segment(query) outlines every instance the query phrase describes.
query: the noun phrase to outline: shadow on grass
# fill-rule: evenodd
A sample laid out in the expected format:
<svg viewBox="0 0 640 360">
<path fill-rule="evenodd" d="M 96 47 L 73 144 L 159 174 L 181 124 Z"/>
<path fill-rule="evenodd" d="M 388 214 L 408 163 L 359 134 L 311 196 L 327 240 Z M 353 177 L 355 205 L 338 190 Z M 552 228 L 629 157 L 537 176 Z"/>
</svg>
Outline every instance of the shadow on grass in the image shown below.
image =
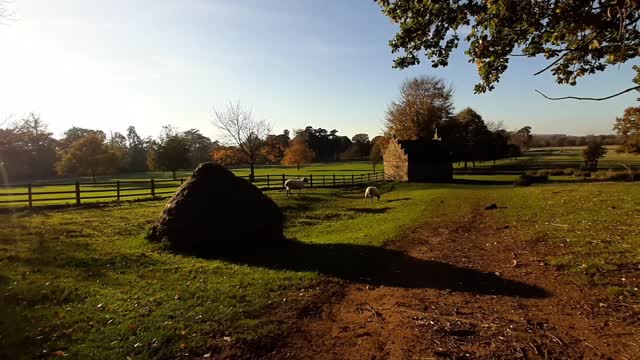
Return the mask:
<svg viewBox="0 0 640 360">
<path fill-rule="evenodd" d="M 378 214 L 385 213 L 393 208 L 389 207 L 379 207 L 381 208 L 370 207 L 354 208 L 356 207 L 352 208 L 346 208 L 345 210 L 353 212 L 361 213 Z"/>
<path fill-rule="evenodd" d="M 542 298 L 551 296 L 545 289 L 525 283 L 507 279 L 494 274 L 437 261 L 419 259 L 397 251 L 374 246 L 347 244 L 310 244 L 292 240 L 288 245 L 276 248 L 260 249 L 249 255 L 216 257 L 231 262 L 280 270 L 314 272 L 354 282 L 379 286 L 410 288 L 428 288 L 491 295 L 531 298 Z"/>
<path fill-rule="evenodd" d="M 390 203 L 402 201 L 407 201 L 412 200 L 412 198 L 408 198 L 409 197 L 405 198 L 391 199 L 385 201 L 386 203 Z"/>
<path fill-rule="evenodd" d="M 454 184 L 471 185 L 510 185 L 514 184 L 512 180 L 492 180 L 460 179 L 455 179 L 450 183 Z"/>
</svg>

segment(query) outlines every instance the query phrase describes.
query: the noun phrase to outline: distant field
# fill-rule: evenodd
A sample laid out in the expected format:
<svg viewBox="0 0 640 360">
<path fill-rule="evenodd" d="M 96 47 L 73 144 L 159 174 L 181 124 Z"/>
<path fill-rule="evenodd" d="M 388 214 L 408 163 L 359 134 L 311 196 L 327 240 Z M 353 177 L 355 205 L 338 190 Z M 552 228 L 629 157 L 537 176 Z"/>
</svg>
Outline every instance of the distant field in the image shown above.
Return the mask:
<svg viewBox="0 0 640 360">
<path fill-rule="evenodd" d="M 98 184 L 91 184 L 91 178 L 85 177 L 76 180 L 80 181 L 81 203 L 102 202 L 116 200 L 117 190 L 115 182 L 120 181 L 120 188 L 121 200 L 133 200 L 151 197 L 151 186 L 150 179 L 154 179 L 155 195 L 161 197 L 171 195 L 182 181 L 191 175 L 192 171 L 182 171 L 175 174 L 178 180 L 172 181 L 172 172 L 151 172 L 97 177 Z M 312 180 L 315 186 L 328 186 L 334 184 L 339 185 L 355 183 L 360 183 L 374 179 L 370 174 L 373 170 L 372 164 L 364 162 L 354 162 L 352 163 L 315 164 L 299 168 L 279 166 L 260 167 L 255 170 L 256 178 L 255 185 L 264 188 L 281 187 L 283 178 L 294 178 L 306 176 Z M 32 183 L 32 200 L 35 205 L 75 204 L 75 178 L 36 181 Z M 0 206 L 28 206 L 28 189 L 26 183 L 18 186 L 0 187 Z M 238 176 L 248 177 L 250 172 L 247 168 L 231 169 Z M 376 170 L 381 173 L 383 165 L 376 165 Z"/>
<path fill-rule="evenodd" d="M 569 168 L 578 169 L 582 167 L 584 163 L 582 156 L 583 147 L 551 147 L 549 148 L 535 148 L 525 152 L 522 157 L 511 159 L 502 159 L 495 162 L 487 162 L 477 163 L 475 168 L 468 164 L 468 171 L 476 172 L 482 171 L 512 172 L 516 173 L 529 170 L 550 169 L 560 169 Z M 599 170 L 604 170 L 613 169 L 620 170 L 625 168 L 620 163 L 639 169 L 640 167 L 640 155 L 620 153 L 615 152 L 616 146 L 607 147 L 608 151 L 604 158 L 600 159 L 598 163 Z M 463 162 L 455 165 L 457 170 L 463 169 Z"/>
</svg>

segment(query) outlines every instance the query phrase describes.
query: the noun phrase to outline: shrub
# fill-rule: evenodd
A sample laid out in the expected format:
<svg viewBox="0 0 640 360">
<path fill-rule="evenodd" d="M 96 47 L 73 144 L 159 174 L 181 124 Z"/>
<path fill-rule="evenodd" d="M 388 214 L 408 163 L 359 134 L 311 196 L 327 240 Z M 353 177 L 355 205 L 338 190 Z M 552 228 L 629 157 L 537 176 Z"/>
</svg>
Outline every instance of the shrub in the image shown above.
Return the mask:
<svg viewBox="0 0 640 360">
<path fill-rule="evenodd" d="M 536 175 L 524 174 L 514 181 L 514 185 L 519 186 L 529 186 L 533 184 L 534 183 L 544 183 L 549 181 L 548 176 L 546 175 Z"/>
<path fill-rule="evenodd" d="M 640 177 L 640 172 L 632 170 L 631 173 L 631 178 L 628 171 L 624 170 L 616 170 L 610 169 L 606 171 L 600 171 L 592 173 L 592 177 L 598 180 L 605 181 L 631 181 L 635 180 Z"/>
</svg>

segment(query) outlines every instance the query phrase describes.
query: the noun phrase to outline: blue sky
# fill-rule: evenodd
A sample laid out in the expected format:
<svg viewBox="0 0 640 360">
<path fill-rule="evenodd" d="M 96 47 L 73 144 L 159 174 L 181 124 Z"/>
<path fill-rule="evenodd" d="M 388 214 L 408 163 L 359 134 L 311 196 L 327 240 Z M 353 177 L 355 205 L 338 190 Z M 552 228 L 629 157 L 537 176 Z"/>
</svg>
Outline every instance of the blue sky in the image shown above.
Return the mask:
<svg viewBox="0 0 640 360">
<path fill-rule="evenodd" d="M 31 111 L 38 112 L 58 137 L 71 125 L 124 132 L 127 126 L 134 125 L 142 135 L 157 135 L 164 124 L 173 124 L 184 130 L 195 127 L 214 139 L 219 136 L 210 121 L 213 109 L 237 100 L 253 108 L 255 116 L 269 120 L 277 131 L 311 126 L 337 130 L 348 136 L 361 132 L 374 136 L 382 132 L 387 104 L 397 97 L 399 85 L 408 77 L 427 74 L 443 77 L 455 87 L 455 104 L 457 111 L 471 105 L 488 121 L 503 121 L 507 128 L 516 129 L 529 124 L 535 133 L 567 133 L 571 134 L 610 133 L 613 121 L 627 106 L 637 106 L 637 94 L 631 93 L 606 102 L 548 101 L 533 92 L 534 87 L 552 95 L 607 95 L 631 86 L 631 64 L 613 68 L 603 74 L 584 80 L 576 87 L 554 85 L 551 75 L 532 76 L 546 62 L 542 59 L 514 59 L 508 71 L 491 94 L 473 95 L 473 86 L 478 80 L 474 65 L 468 63 L 461 49 L 453 57 L 449 67 L 435 70 L 427 63 L 404 70 L 393 69 L 389 42 L 397 28 L 383 15 L 376 4 L 368 0 L 275 0 L 271 1 L 199 0 L 55 0 L 13 0 L 9 5 L 15 14 L 13 20 L 0 26 L 0 119 L 12 114 L 18 117 Z"/>
</svg>

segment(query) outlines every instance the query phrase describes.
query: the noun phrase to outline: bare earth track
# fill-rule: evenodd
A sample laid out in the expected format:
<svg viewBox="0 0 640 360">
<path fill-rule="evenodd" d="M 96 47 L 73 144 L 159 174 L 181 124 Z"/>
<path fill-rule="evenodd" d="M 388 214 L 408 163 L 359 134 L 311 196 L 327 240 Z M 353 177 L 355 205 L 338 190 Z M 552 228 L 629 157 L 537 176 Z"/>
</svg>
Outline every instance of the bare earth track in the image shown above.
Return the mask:
<svg viewBox="0 0 640 360">
<path fill-rule="evenodd" d="M 577 283 L 570 276 L 544 264 L 543 257 L 555 249 L 549 244 L 533 244 L 520 241 L 511 228 L 496 228 L 485 221 L 486 213 L 480 210 L 454 227 L 442 228 L 427 225 L 414 228 L 405 237 L 387 245 L 387 249 L 396 250 L 404 254 L 381 266 L 380 272 L 372 275 L 377 281 L 346 282 L 343 296 L 320 307 L 316 314 L 308 315 L 300 330 L 268 357 L 274 358 L 312 359 L 640 359 L 640 321 L 636 310 L 605 300 L 595 291 Z"/>
</svg>

